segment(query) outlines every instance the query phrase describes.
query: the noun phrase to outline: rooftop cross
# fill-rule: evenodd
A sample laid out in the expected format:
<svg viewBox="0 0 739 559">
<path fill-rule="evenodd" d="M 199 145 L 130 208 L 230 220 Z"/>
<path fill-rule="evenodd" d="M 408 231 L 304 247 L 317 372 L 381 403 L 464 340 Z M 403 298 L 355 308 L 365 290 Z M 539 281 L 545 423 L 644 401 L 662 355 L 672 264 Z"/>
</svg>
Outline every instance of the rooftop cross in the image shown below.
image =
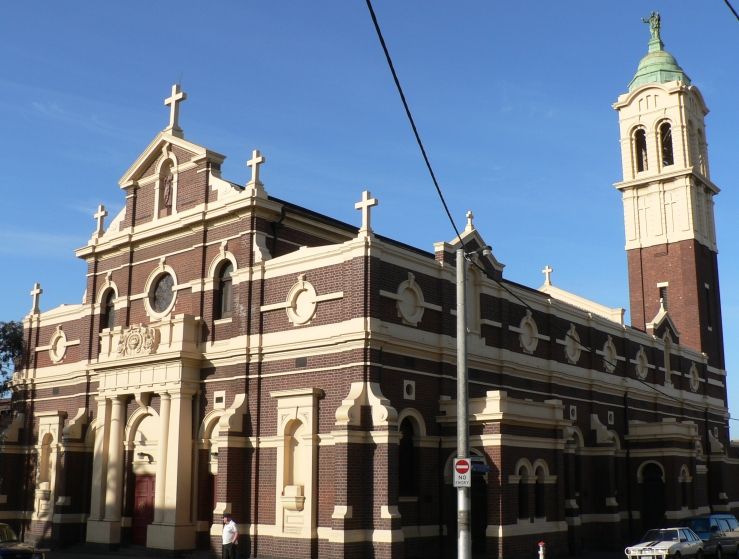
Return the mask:
<svg viewBox="0 0 739 559">
<path fill-rule="evenodd" d="M 106 210 L 104 205 L 100 204 L 97 211 L 93 216 L 97 221 L 97 226 L 95 234 L 98 237 L 103 235 L 104 231 L 104 220 L 108 213 Z"/>
<path fill-rule="evenodd" d="M 544 269 L 542 271 L 545 275 L 545 285 L 551 285 L 551 275 L 553 271 L 553 269 L 548 265 L 546 265 Z"/>
<path fill-rule="evenodd" d="M 355 203 L 355 209 L 362 211 L 362 225 L 359 231 L 362 234 L 372 234 L 370 208 L 378 205 L 379 203 L 377 199 L 371 197 L 371 193 L 365 190 L 362 194 L 362 201 Z"/>
<path fill-rule="evenodd" d="M 473 221 L 474 217 L 473 211 L 469 210 L 466 213 L 466 218 L 467 220 L 465 229 L 466 231 L 470 231 L 474 229 Z"/>
<path fill-rule="evenodd" d="M 252 158 L 247 162 L 247 166 L 252 169 L 252 177 L 250 183 L 260 184 L 259 175 L 259 166 L 266 162 L 266 158 L 261 154 L 259 150 L 255 149 L 252 153 Z"/>
<path fill-rule="evenodd" d="M 33 314 L 39 313 L 39 303 L 40 295 L 44 292 L 41 288 L 40 283 L 36 282 L 34 286 L 30 293 L 32 297 L 32 307 L 30 312 Z"/>
<path fill-rule="evenodd" d="M 170 121 L 167 130 L 172 131 L 182 132 L 178 122 L 179 114 L 179 102 L 183 101 L 187 99 L 187 94 L 181 90 L 180 84 L 174 84 L 172 87 L 172 92 L 171 96 L 165 99 L 163 104 L 170 106 Z"/>
</svg>

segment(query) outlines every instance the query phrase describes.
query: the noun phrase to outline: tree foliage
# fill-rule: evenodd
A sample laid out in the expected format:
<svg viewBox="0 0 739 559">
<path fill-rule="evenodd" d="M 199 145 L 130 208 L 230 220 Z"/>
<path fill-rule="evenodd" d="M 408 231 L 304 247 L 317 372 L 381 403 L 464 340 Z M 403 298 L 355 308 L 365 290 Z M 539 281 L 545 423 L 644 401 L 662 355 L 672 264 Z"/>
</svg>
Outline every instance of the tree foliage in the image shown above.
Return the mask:
<svg viewBox="0 0 739 559">
<path fill-rule="evenodd" d="M 23 332 L 23 326 L 21 322 L 15 321 L 0 322 L 0 390 L 4 393 L 11 376 L 15 369 L 22 365 L 23 351 L 24 347 Z"/>
</svg>

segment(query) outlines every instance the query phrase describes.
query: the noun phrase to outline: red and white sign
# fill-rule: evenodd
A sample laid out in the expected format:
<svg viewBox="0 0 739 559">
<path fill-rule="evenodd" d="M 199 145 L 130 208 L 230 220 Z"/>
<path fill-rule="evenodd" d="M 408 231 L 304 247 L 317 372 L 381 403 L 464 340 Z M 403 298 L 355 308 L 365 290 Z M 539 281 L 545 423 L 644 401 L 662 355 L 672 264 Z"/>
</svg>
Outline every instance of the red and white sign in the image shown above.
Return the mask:
<svg viewBox="0 0 739 559">
<path fill-rule="evenodd" d="M 455 458 L 453 467 L 454 487 L 471 487 L 471 462 L 469 458 Z"/>
</svg>

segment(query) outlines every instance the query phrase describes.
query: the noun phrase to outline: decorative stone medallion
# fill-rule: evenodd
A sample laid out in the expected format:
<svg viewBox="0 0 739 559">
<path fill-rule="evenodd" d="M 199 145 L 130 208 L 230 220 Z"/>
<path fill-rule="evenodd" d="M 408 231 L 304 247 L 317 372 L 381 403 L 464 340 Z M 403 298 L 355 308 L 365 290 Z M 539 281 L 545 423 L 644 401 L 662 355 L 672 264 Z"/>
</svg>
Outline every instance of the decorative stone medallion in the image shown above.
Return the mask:
<svg viewBox="0 0 739 559">
<path fill-rule="evenodd" d="M 536 323 L 533 318 L 530 310 L 527 310 L 526 314 L 521 321 L 519 327 L 520 328 L 519 339 L 520 345 L 524 352 L 531 354 L 535 351 L 538 344 L 538 329 Z"/>
<path fill-rule="evenodd" d="M 603 360 L 604 368 L 607 372 L 612 373 L 615 371 L 618 357 L 616 348 L 611 336 L 609 334 L 608 338 L 603 347 Z"/>
<path fill-rule="evenodd" d="M 401 283 L 398 288 L 397 295 L 396 304 L 398 315 L 407 325 L 416 326 L 420 323 L 424 313 L 424 297 L 420 288 L 415 280 L 415 276 L 409 272 L 408 279 Z"/>
<path fill-rule="evenodd" d="M 49 345 L 49 357 L 53 363 L 59 363 L 64 359 L 67 348 L 67 340 L 66 335 L 59 325 L 57 327 L 50 340 Z"/>
<path fill-rule="evenodd" d="M 565 337 L 565 353 L 568 360 L 571 364 L 577 364 L 582 352 L 579 334 L 577 332 L 575 325 L 571 323 L 570 327 Z"/>
<path fill-rule="evenodd" d="M 647 378 L 649 367 L 648 359 L 645 351 L 642 346 L 636 356 L 636 374 L 638 378 L 643 380 Z"/>
<path fill-rule="evenodd" d="M 286 303 L 286 312 L 291 323 L 295 325 L 300 325 L 308 323 L 314 317 L 317 307 L 317 294 L 313 285 L 309 282 L 305 280 L 305 275 L 301 274 L 298 279 L 288 293 Z"/>
<path fill-rule="evenodd" d="M 690 388 L 692 392 L 698 392 L 700 386 L 700 382 L 701 382 L 699 373 L 695 364 L 692 364 L 689 373 L 689 378 Z"/>
<path fill-rule="evenodd" d="M 155 353 L 159 343 L 159 334 L 158 330 L 142 325 L 136 325 L 124 330 L 118 343 L 117 351 L 119 356 L 124 357 L 128 357 L 142 355 L 149 355 Z"/>
</svg>

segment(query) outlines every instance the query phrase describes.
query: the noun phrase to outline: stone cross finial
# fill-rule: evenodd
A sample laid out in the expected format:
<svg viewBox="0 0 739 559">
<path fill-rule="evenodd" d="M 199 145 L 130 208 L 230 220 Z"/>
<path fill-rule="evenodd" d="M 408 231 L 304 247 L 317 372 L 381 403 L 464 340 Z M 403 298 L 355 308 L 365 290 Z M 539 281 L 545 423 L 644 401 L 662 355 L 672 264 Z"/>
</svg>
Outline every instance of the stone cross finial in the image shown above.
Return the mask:
<svg viewBox="0 0 739 559">
<path fill-rule="evenodd" d="M 30 293 L 32 297 L 32 307 L 30 312 L 33 314 L 36 314 L 40 312 L 39 308 L 39 304 L 40 296 L 43 292 L 40 283 L 36 282 L 34 286 Z"/>
<path fill-rule="evenodd" d="M 546 265 L 544 269 L 542 271 L 545 275 L 545 285 L 551 285 L 551 275 L 553 271 L 553 269 L 548 265 Z"/>
<path fill-rule="evenodd" d="M 474 228 L 473 222 L 474 216 L 473 212 L 469 209 L 466 213 L 466 220 L 467 220 L 466 224 L 465 231 L 472 231 Z"/>
<path fill-rule="evenodd" d="M 266 162 L 266 158 L 263 156 L 259 150 L 255 149 L 252 153 L 252 158 L 247 162 L 247 166 L 252 169 L 252 177 L 250 182 L 256 185 L 261 184 L 259 178 L 259 166 Z"/>
<path fill-rule="evenodd" d="M 355 209 L 362 211 L 362 225 L 358 233 L 367 235 L 372 234 L 370 208 L 378 205 L 379 203 L 377 199 L 371 197 L 371 193 L 365 190 L 362 194 L 362 201 L 355 203 Z"/>
<path fill-rule="evenodd" d="M 179 102 L 183 101 L 187 99 L 187 94 L 181 90 L 180 84 L 174 84 L 172 87 L 172 92 L 171 96 L 165 99 L 163 104 L 170 106 L 170 118 L 169 125 L 166 130 L 169 131 L 176 131 L 181 133 L 181 129 L 178 122 L 179 114 Z"/>
<path fill-rule="evenodd" d="M 100 204 L 97 211 L 93 216 L 97 221 L 97 226 L 95 234 L 98 237 L 103 235 L 104 231 L 104 220 L 108 213 L 106 210 L 104 205 Z"/>
</svg>

